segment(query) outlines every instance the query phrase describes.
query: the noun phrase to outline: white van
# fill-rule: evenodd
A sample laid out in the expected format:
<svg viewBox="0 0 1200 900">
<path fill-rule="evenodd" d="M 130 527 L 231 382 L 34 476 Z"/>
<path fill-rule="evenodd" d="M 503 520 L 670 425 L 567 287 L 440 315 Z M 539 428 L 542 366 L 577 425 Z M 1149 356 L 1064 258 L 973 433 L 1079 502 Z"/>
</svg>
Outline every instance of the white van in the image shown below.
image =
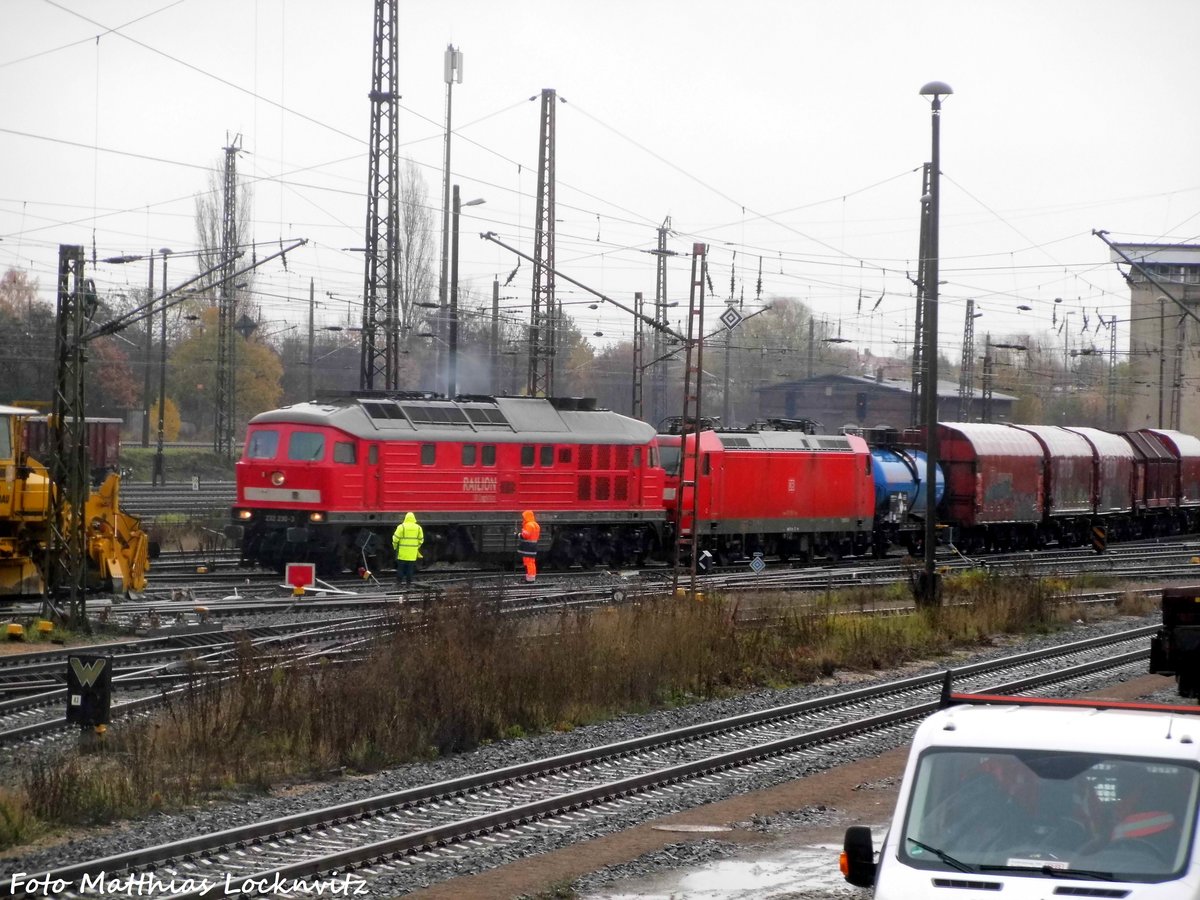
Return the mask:
<svg viewBox="0 0 1200 900">
<path fill-rule="evenodd" d="M 1197 827 L 1200 767 L 1200 707 L 946 694 L 945 705 L 916 730 L 893 820 L 876 859 L 868 826 L 849 827 L 840 863 L 847 882 L 874 889 L 875 900 L 949 900 L 999 895 L 1006 900 L 1056 900 L 1067 897 L 1192 900 L 1200 897 L 1200 838 Z"/>
</svg>

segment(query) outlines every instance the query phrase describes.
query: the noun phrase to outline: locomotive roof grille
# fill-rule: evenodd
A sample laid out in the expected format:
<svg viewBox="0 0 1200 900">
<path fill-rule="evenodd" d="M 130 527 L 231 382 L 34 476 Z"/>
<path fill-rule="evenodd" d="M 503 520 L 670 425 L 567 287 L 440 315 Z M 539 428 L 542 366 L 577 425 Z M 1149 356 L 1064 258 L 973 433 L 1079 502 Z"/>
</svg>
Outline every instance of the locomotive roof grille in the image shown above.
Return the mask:
<svg viewBox="0 0 1200 900">
<path fill-rule="evenodd" d="M 360 401 L 363 408 L 371 419 L 398 419 L 403 420 L 404 416 L 399 407 L 396 403 L 389 401 L 376 402 L 374 401 Z"/>
<path fill-rule="evenodd" d="M 819 437 L 815 439 L 817 444 L 821 449 L 836 450 L 847 450 L 851 449 L 849 441 L 843 437 Z"/>
<path fill-rule="evenodd" d="M 469 428 L 471 423 L 463 410 L 455 406 L 427 404 L 403 403 L 400 407 L 414 425 L 440 425 L 458 426 Z"/>
<path fill-rule="evenodd" d="M 486 407 L 466 407 L 465 411 L 471 423 L 477 426 L 497 426 L 511 429 L 511 425 L 500 409 Z"/>
</svg>

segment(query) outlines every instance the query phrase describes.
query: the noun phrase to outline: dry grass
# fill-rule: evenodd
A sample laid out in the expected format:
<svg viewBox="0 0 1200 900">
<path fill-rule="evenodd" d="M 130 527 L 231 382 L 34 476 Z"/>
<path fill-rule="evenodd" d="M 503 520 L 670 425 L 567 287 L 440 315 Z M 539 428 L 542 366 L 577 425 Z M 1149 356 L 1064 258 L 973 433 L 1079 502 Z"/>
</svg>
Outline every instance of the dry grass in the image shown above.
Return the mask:
<svg viewBox="0 0 1200 900">
<path fill-rule="evenodd" d="M 1054 626 L 1053 583 L 1038 579 L 1002 580 L 976 574 L 947 579 L 944 606 L 912 615 L 869 617 L 853 613 L 895 598 L 893 588 L 830 595 L 815 606 L 784 597 L 756 602 L 752 623 L 735 602 L 664 599 L 590 613 L 563 612 L 532 620 L 496 615 L 463 595 L 428 612 L 422 629 L 398 631 L 381 642 L 365 663 L 290 668 L 246 645 L 239 649 L 236 676 L 222 680 L 200 671 L 154 720 L 112 728 L 101 748 L 33 766 L 18 789 L 0 795 L 0 847 L 22 843 L 43 823 L 97 823 L 160 808 L 176 808 L 235 791 L 260 791 L 289 780 L 319 778 L 469 750 L 486 742 L 553 729 L 563 730 L 618 714 L 726 695 L 744 689 L 805 683 L 842 669 L 878 670 L 988 642 L 998 633 L 1049 629 Z"/>
</svg>

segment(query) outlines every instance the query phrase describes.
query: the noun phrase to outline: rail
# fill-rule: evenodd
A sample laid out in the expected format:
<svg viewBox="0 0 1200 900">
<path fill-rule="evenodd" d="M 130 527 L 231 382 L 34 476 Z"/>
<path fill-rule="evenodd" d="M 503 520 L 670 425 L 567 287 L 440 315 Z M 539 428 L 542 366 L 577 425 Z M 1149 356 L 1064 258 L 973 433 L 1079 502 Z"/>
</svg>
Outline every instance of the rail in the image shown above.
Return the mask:
<svg viewBox="0 0 1200 900">
<path fill-rule="evenodd" d="M 236 486 L 234 482 L 219 481 L 211 482 L 188 480 L 157 485 L 141 482 L 122 482 L 120 492 L 122 510 L 141 518 L 144 524 L 154 524 L 160 516 L 181 516 L 187 520 L 191 520 L 226 516 L 236 497 Z"/>
</svg>

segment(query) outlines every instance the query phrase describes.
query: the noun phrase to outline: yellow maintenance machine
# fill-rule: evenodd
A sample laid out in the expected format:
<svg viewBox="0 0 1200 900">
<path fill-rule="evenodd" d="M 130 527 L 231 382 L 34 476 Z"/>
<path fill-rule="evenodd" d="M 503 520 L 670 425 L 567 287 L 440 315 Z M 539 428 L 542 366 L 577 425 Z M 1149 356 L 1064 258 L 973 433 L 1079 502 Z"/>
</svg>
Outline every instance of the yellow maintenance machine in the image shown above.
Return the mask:
<svg viewBox="0 0 1200 900">
<path fill-rule="evenodd" d="M 25 447 L 24 419 L 38 414 L 37 410 L 0 405 L 0 465 L 4 472 L 4 484 L 0 492 L 0 596 L 44 596 L 50 588 L 63 541 L 77 541 L 80 527 L 84 530 L 83 549 L 86 560 L 86 587 L 120 593 L 144 589 L 151 546 L 138 518 L 121 512 L 119 505 L 119 474 L 113 473 L 87 495 L 81 517 L 69 504 L 53 503 L 60 486 L 55 486 L 47 467 L 29 455 Z M 57 504 L 62 513 L 53 512 Z M 54 522 L 56 514 L 62 521 Z"/>
</svg>

